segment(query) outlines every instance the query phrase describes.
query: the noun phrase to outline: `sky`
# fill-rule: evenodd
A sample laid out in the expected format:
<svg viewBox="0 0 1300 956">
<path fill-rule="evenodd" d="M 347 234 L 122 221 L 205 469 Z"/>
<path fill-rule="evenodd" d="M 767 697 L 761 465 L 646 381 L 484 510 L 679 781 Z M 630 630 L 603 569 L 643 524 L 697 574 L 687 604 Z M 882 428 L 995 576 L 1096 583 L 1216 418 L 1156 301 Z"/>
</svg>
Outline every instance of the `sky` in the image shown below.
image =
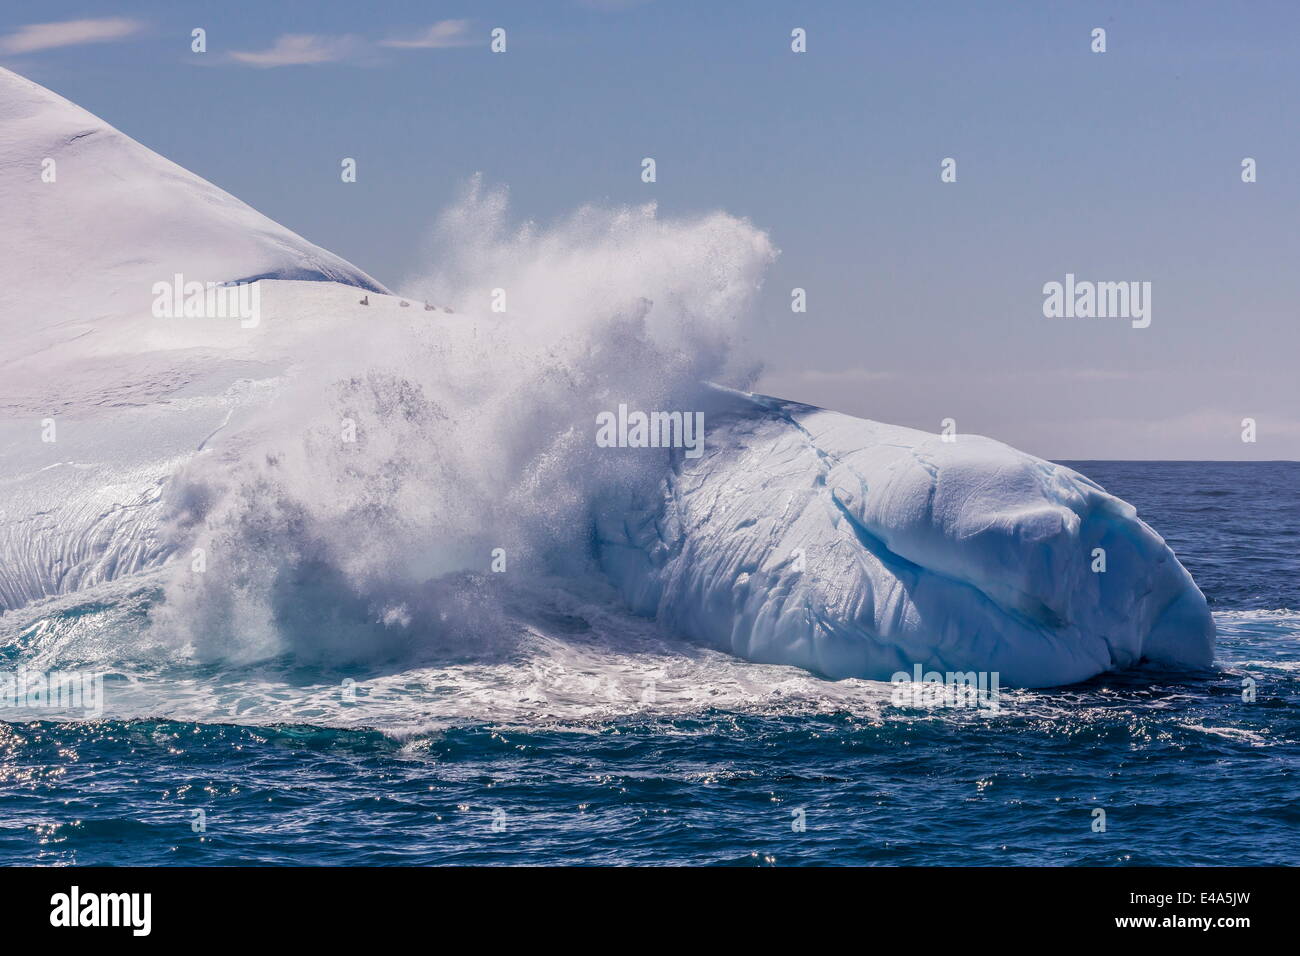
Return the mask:
<svg viewBox="0 0 1300 956">
<path fill-rule="evenodd" d="M 657 204 L 663 217 L 724 210 L 764 229 L 780 252 L 761 291 L 749 347 L 766 366 L 758 390 L 892 423 L 939 431 L 944 420 L 1052 459 L 1300 459 L 1300 5 L 1293 2 L 693 2 L 686 0 L 526 0 L 522 2 L 339 2 L 68 2 L 45 0 L 0 7 L 0 64 L 43 84 L 394 288 L 423 269 L 431 223 L 475 174 L 510 191 L 513 214 L 545 225 L 583 204 Z M 1070 274 L 1080 281 L 1150 283 L 1150 324 L 1140 328 L 1126 317 L 1045 317 L 1044 286 Z M 357 183 L 341 185 L 340 158 L 357 159 Z M 657 182 L 642 182 L 641 159 L 655 157 Z M 506 53 L 489 50 L 492 29 L 506 30 Z M 792 289 L 806 289 L 807 312 L 791 311 Z M 207 52 L 191 51 L 193 29 L 206 30 Z M 806 30 L 806 53 L 791 50 L 793 29 Z M 955 159 L 956 181 L 941 180 L 944 159 Z M 1242 182 L 1245 158 L 1255 160 L 1255 182 Z M 1095 29 L 1105 29 L 1106 52 L 1093 52 Z M 1243 420 L 1253 419 L 1255 442 L 1243 441 Z"/>
</svg>

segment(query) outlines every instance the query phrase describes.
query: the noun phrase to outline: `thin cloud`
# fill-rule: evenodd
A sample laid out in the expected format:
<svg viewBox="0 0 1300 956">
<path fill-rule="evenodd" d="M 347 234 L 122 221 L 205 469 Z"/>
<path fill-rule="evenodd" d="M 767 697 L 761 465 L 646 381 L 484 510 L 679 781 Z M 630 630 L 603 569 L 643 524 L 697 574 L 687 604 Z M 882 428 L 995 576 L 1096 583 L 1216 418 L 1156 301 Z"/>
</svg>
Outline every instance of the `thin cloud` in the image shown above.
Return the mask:
<svg viewBox="0 0 1300 956">
<path fill-rule="evenodd" d="M 381 41 L 380 45 L 393 48 L 422 49 L 434 49 L 464 46 L 472 42 L 466 34 L 470 21 L 463 19 L 450 19 L 437 22 L 421 34 L 412 38 L 397 38 Z"/>
<path fill-rule="evenodd" d="M 263 51 L 232 51 L 229 56 L 237 62 L 256 67 L 265 68 L 299 65 L 313 65 L 343 61 L 357 53 L 359 44 L 354 36 L 331 36 L 308 34 L 287 34 L 279 37 L 271 48 Z"/>
<path fill-rule="evenodd" d="M 0 38 L 0 54 L 21 54 L 62 47 L 120 40 L 139 33 L 145 26 L 142 22 L 124 18 L 98 18 L 25 25 L 12 34 Z"/>
</svg>

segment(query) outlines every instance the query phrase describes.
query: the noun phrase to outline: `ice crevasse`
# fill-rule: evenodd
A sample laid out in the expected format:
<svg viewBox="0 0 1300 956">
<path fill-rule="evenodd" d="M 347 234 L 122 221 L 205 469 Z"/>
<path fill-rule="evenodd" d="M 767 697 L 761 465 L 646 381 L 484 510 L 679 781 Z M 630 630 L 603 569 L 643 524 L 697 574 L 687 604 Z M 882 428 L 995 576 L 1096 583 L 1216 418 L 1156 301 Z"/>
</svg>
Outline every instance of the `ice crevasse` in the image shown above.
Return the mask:
<svg viewBox="0 0 1300 956">
<path fill-rule="evenodd" d="M 1213 659 L 1214 625 L 1203 594 L 1163 540 L 1137 516 L 1134 508 L 1071 469 L 1030 456 L 991 439 L 973 435 L 942 436 L 864 420 L 806 405 L 721 389 L 715 391 L 701 458 L 678 455 L 653 499 L 601 510 L 596 533 L 602 565 L 633 609 L 687 635 L 754 661 L 797 665 L 830 678 L 888 679 L 919 664 L 928 670 L 997 672 L 1006 686 L 1060 686 L 1139 664 L 1190 670 L 1208 668 Z"/>
</svg>

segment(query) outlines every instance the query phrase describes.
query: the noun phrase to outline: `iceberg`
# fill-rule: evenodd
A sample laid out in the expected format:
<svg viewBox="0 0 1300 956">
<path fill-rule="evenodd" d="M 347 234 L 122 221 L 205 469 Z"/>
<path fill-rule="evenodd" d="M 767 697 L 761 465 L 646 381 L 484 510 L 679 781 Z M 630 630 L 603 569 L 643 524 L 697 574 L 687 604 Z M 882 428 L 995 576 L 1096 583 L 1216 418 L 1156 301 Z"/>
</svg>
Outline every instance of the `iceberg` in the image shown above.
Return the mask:
<svg viewBox="0 0 1300 956">
<path fill-rule="evenodd" d="M 521 555 L 568 551 L 562 572 L 542 566 L 540 575 L 604 573 L 629 607 L 675 633 L 756 662 L 795 665 L 827 678 L 885 678 L 910 670 L 998 672 L 1003 685 L 1063 685 L 1143 663 L 1170 668 L 1207 668 L 1213 659 L 1214 626 L 1203 596 L 1165 543 L 1123 502 L 1075 472 L 978 436 L 941 437 L 778 399 L 710 386 L 703 397 L 705 429 L 703 447 L 638 449 L 633 469 L 622 473 L 588 430 L 587 406 L 614 408 L 639 373 L 643 400 L 696 396 L 715 368 L 699 354 L 727 351 L 726 323 L 772 251 L 752 225 L 721 214 L 665 229 L 648 214 L 578 215 L 575 240 L 539 240 L 550 261 L 530 260 L 531 247 L 509 245 L 497 266 L 521 259 L 518 301 L 562 299 L 551 311 L 584 316 L 574 328 L 519 327 L 471 309 L 412 309 L 355 266 L 321 249 L 49 91 L 0 68 L 1 329 L 6 339 L 0 394 L 0 612 L 189 561 L 192 529 L 214 528 L 214 495 L 225 494 L 225 559 L 207 573 L 198 604 L 218 607 L 231 587 L 269 581 L 250 617 L 275 623 L 289 602 L 281 588 L 314 581 L 321 602 L 332 594 L 365 625 L 417 634 L 420 598 L 446 579 L 475 574 L 500 527 L 519 531 Z M 166 319 L 151 315 L 153 287 L 180 274 L 199 282 L 260 282 L 266 321 Z M 343 446 L 335 439 L 341 414 L 361 419 L 362 441 Z M 578 525 L 577 543 L 549 536 Z M 655 311 L 647 291 L 670 306 Z"/>
<path fill-rule="evenodd" d="M 631 607 L 688 636 L 757 662 L 794 664 L 829 678 L 887 679 L 920 666 L 933 672 L 997 672 L 1003 684 L 1033 687 L 1069 684 L 1138 664 L 1193 670 L 1211 666 L 1215 628 L 1203 594 L 1163 540 L 1127 504 L 1072 470 L 976 435 L 944 436 L 868 421 L 802 404 L 720 389 L 706 420 L 705 454 L 695 461 L 678 454 L 655 499 L 605 511 L 597 531 L 601 564 Z"/>
</svg>

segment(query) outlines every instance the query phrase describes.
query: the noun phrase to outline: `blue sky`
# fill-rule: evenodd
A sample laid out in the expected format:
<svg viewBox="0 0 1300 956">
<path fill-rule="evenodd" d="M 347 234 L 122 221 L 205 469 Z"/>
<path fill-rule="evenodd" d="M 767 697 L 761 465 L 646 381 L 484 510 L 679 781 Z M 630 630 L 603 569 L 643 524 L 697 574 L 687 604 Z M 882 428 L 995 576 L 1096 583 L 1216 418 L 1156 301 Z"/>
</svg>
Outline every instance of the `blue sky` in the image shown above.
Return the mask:
<svg viewBox="0 0 1300 956">
<path fill-rule="evenodd" d="M 937 431 L 942 418 L 1048 457 L 1300 458 L 1300 228 L 1300 5 L 1287 2 L 1000 3 L 732 2 L 219 2 L 53 3 L 8 3 L 0 14 L 0 64 L 42 83 L 392 286 L 421 269 L 425 234 L 473 173 L 510 188 L 515 215 L 545 223 L 586 202 L 658 203 L 664 215 L 724 209 L 766 229 L 781 252 L 763 291 L 753 349 L 768 365 L 764 389 L 856 414 Z M 1069 273 L 1088 280 L 1152 282 L 1152 325 L 1136 330 L 1124 319 L 1045 319 L 1042 286 Z M 494 56 L 487 48 L 492 27 L 508 30 L 508 53 Z M 358 158 L 358 183 L 341 186 L 339 159 Z M 641 157 L 656 157 L 659 182 L 641 183 Z M 790 312 L 792 287 L 808 289 L 808 313 Z M 791 28 L 807 29 L 808 53 L 790 52 Z M 207 29 L 208 53 L 190 53 L 192 28 Z M 31 29 L 85 19 L 120 21 L 96 27 Z M 939 162 L 957 159 L 957 182 L 940 183 Z M 1258 182 L 1241 182 L 1242 158 L 1257 159 Z M 1241 419 L 1257 420 L 1258 442 L 1241 442 Z M 1107 52 L 1090 51 L 1093 28 L 1107 29 Z"/>
</svg>

